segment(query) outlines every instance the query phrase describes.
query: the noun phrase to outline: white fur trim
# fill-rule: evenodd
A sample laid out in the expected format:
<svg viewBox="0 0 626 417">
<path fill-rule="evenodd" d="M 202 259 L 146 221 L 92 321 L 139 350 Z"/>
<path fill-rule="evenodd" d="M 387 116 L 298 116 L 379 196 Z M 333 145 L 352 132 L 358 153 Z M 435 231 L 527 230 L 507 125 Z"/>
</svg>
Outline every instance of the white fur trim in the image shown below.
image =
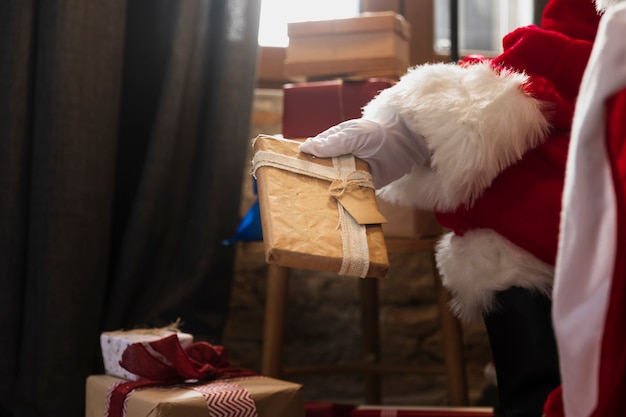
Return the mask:
<svg viewBox="0 0 626 417">
<path fill-rule="evenodd" d="M 538 145 L 545 135 L 550 125 L 542 111 L 542 103 L 523 91 L 523 85 L 528 82 L 528 76 L 520 73 L 495 70 L 486 62 L 465 67 L 454 64 L 427 64 L 413 68 L 395 85 L 383 91 L 363 108 L 363 118 L 381 122 L 396 114 L 403 117 L 409 128 L 424 137 L 432 154 L 430 167 L 417 167 L 410 175 L 411 179 L 401 179 L 389 185 L 381 193 L 381 197 L 399 204 L 439 210 L 451 210 L 462 204 L 471 204 L 503 169 L 518 161 L 527 150 Z M 419 182 L 430 182 L 415 186 Z"/>
<path fill-rule="evenodd" d="M 603 13 L 610 7 L 618 4 L 624 2 L 624 0 L 595 0 L 596 10 L 601 13 Z"/>
<path fill-rule="evenodd" d="M 376 191 L 377 196 L 396 205 L 410 207 L 416 207 L 423 210 L 446 209 L 455 207 L 459 205 L 458 199 L 444 185 L 442 176 L 437 173 L 428 166 L 414 166 L 411 172 L 388 185 Z"/>
<path fill-rule="evenodd" d="M 550 296 L 554 274 L 554 267 L 543 262 L 490 229 L 477 229 L 460 236 L 450 233 L 443 236 L 437 246 L 437 265 L 442 278 L 443 285 L 450 290 L 453 298 L 450 305 L 454 313 L 461 319 L 468 322 L 480 321 L 484 315 L 497 308 L 494 296 L 496 292 L 502 291 L 514 286 L 533 289 Z"/>
</svg>

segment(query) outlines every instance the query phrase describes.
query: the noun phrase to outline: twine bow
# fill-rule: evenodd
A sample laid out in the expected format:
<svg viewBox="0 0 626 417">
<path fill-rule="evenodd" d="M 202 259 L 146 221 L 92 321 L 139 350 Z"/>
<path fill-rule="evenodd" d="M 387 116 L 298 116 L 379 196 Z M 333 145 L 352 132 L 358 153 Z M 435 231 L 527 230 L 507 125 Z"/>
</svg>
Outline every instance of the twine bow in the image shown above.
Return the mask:
<svg viewBox="0 0 626 417">
<path fill-rule="evenodd" d="M 372 178 L 370 174 L 361 170 L 355 170 L 350 173 L 344 178 L 336 179 L 332 181 L 329 187 L 329 194 L 335 198 L 339 198 L 347 192 L 360 187 L 364 187 L 374 189 Z"/>
</svg>

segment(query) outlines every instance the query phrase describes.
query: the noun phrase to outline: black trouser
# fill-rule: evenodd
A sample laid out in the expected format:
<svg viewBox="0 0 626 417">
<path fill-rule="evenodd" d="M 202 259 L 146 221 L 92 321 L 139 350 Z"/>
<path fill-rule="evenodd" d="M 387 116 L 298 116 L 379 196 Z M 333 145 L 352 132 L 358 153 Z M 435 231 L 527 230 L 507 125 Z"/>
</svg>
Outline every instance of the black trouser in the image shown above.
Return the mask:
<svg viewBox="0 0 626 417">
<path fill-rule="evenodd" d="M 499 412 L 505 417 L 538 417 L 542 415 L 543 405 L 549 393 L 560 385 L 560 378 L 558 356 L 551 316 L 551 300 L 542 294 L 522 288 L 514 287 L 496 294 L 497 305 L 495 310 L 487 315 L 484 320 L 486 326 L 497 375 L 499 398 Z"/>
</svg>

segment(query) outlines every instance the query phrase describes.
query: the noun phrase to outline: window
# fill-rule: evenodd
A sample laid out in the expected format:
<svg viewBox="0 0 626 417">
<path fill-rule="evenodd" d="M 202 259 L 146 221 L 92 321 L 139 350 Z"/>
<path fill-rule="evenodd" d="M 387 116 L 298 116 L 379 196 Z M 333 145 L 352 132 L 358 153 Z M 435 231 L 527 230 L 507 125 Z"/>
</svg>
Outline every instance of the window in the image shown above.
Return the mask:
<svg viewBox="0 0 626 417">
<path fill-rule="evenodd" d="M 459 38 L 459 49 L 462 54 L 474 51 L 486 52 L 491 51 L 497 52 L 501 51 L 501 39 L 505 34 L 518 27 L 531 24 L 533 19 L 533 0 L 460 0 L 458 4 Z M 450 15 L 449 0 L 435 0 L 435 50 L 441 54 L 450 49 Z"/>
<path fill-rule="evenodd" d="M 287 27 L 289 22 L 345 18 L 357 15 L 362 7 L 366 11 L 383 10 L 388 2 L 388 10 L 402 10 L 407 13 L 406 17 L 413 27 L 413 38 L 411 48 L 412 65 L 428 62 L 445 60 L 450 53 L 450 33 L 449 12 L 450 0 L 261 0 L 261 13 L 258 40 L 261 50 L 259 77 L 261 84 L 270 86 L 281 85 L 286 81 L 283 65 L 285 57 L 285 48 L 288 44 Z M 475 52 L 493 56 L 501 51 L 501 38 L 516 27 L 531 24 L 533 19 L 533 4 L 538 0 L 458 0 L 459 14 L 459 50 L 461 56 Z"/>
<path fill-rule="evenodd" d="M 260 46 L 273 46 L 284 47 L 288 45 L 287 27 L 287 23 L 292 22 L 314 20 L 322 20 L 351 17 L 359 14 L 359 0 L 262 0 L 261 5 L 261 10 L 259 34 L 258 40 Z"/>
</svg>

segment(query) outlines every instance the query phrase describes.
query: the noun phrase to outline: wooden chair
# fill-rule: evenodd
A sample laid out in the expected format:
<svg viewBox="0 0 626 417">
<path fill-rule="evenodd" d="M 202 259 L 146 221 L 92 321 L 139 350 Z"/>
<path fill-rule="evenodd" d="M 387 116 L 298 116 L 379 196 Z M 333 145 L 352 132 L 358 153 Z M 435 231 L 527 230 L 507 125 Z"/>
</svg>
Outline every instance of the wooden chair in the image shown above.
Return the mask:
<svg viewBox="0 0 626 417">
<path fill-rule="evenodd" d="M 451 296 L 442 285 L 434 267 L 434 282 L 437 294 L 437 304 L 439 309 L 445 366 L 420 367 L 414 366 L 392 366 L 381 363 L 378 278 L 369 278 L 359 279 L 360 307 L 363 351 L 365 360 L 361 363 L 355 364 L 295 365 L 283 364 L 283 350 L 284 328 L 288 296 L 289 268 L 269 264 L 268 268 L 262 362 L 262 374 L 273 377 L 281 377 L 297 374 L 361 373 L 365 375 L 364 397 L 367 404 L 381 404 L 381 374 L 389 373 L 443 374 L 447 376 L 447 385 L 448 401 L 450 406 L 465 406 L 469 404 L 466 370 L 463 356 L 462 333 L 460 322 L 450 311 L 448 305 Z M 400 238 L 387 239 L 388 253 L 409 253 L 430 252 L 434 266 L 434 247 L 438 237 L 420 239 Z"/>
</svg>

